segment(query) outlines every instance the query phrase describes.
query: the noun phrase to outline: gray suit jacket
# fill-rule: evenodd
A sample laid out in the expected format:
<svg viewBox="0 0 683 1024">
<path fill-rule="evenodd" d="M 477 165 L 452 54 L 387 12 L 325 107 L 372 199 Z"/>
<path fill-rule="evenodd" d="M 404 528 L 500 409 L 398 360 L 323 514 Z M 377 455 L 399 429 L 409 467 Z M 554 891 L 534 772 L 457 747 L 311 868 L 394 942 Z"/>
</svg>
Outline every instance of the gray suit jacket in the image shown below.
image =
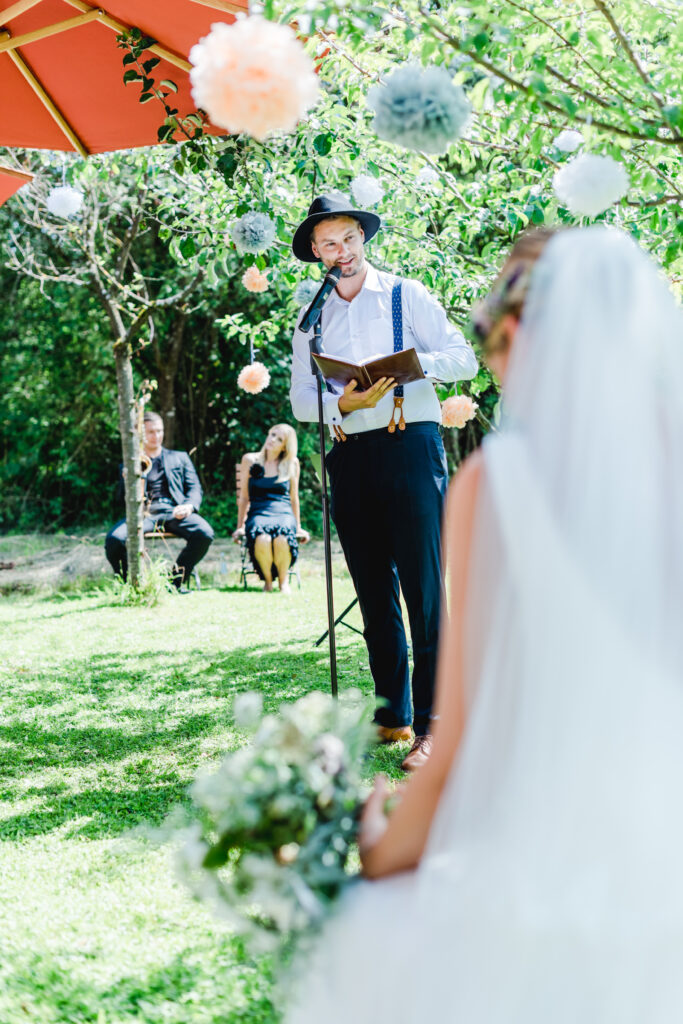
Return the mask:
<svg viewBox="0 0 683 1024">
<path fill-rule="evenodd" d="M 176 505 L 191 504 L 197 512 L 202 502 L 203 492 L 196 470 L 189 456 L 186 452 L 171 450 L 162 447 L 162 464 L 167 480 L 171 498 Z M 117 490 L 117 500 L 122 504 L 124 499 L 124 488 L 122 466 L 120 466 L 119 479 Z"/>
</svg>

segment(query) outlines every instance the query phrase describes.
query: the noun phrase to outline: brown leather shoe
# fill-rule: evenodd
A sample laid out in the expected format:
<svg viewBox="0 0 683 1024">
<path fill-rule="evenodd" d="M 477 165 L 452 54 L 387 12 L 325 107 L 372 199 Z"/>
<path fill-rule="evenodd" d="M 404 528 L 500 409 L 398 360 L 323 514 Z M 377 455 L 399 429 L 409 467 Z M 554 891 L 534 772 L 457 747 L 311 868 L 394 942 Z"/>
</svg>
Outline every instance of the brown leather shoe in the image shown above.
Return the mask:
<svg viewBox="0 0 683 1024">
<path fill-rule="evenodd" d="M 412 728 L 408 725 L 392 728 L 388 727 L 378 726 L 378 733 L 381 744 L 390 744 L 398 742 L 410 742 L 413 737 Z"/>
<path fill-rule="evenodd" d="M 433 739 L 429 733 L 424 735 L 417 735 L 414 740 L 411 750 L 403 761 L 401 766 L 404 771 L 414 771 L 426 763 L 431 752 Z"/>
</svg>

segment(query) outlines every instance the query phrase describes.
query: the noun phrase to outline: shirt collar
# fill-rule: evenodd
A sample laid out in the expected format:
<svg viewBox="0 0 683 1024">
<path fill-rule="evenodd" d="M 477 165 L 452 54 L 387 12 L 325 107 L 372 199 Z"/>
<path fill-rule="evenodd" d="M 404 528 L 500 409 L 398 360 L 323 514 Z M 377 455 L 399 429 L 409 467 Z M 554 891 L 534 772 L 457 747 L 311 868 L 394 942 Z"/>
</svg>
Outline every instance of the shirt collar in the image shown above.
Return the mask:
<svg viewBox="0 0 683 1024">
<path fill-rule="evenodd" d="M 360 297 L 365 291 L 374 292 L 382 292 L 382 287 L 378 271 L 370 263 L 366 261 L 367 271 L 361 290 L 355 298 Z M 342 298 L 335 289 L 331 296 L 335 302 L 342 303 L 348 305 L 348 301 Z"/>
</svg>

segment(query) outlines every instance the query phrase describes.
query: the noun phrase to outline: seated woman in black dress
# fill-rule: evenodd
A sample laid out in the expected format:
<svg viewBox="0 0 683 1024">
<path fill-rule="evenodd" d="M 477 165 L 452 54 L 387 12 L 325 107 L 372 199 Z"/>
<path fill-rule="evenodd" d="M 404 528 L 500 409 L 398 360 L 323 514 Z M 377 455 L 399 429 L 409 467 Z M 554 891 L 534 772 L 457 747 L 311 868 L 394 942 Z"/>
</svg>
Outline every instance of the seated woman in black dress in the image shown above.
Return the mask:
<svg viewBox="0 0 683 1024">
<path fill-rule="evenodd" d="M 278 424 L 270 429 L 260 452 L 245 454 L 241 461 L 241 488 L 238 512 L 238 525 L 232 536 L 236 543 L 245 535 L 252 564 L 264 583 L 264 591 L 273 591 L 273 578 L 277 576 L 280 592 L 289 592 L 288 571 L 297 559 L 299 539 L 304 543 L 310 539 L 308 533 L 300 527 L 299 485 L 300 465 L 297 456 L 297 438 L 293 428 L 285 424 Z"/>
</svg>

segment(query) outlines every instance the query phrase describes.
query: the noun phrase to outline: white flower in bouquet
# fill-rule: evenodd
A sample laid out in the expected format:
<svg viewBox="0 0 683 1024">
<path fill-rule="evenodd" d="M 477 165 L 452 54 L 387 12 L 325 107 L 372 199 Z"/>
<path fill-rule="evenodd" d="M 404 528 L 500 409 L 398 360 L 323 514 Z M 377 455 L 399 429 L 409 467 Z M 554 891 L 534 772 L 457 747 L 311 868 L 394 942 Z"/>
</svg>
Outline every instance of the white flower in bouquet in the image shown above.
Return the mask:
<svg viewBox="0 0 683 1024">
<path fill-rule="evenodd" d="M 48 195 L 46 203 L 48 211 L 54 215 L 65 219 L 76 214 L 80 209 L 82 205 L 84 197 L 83 192 L 70 186 L 63 185 L 53 188 Z"/>
<path fill-rule="evenodd" d="M 319 925 L 325 913 L 348 881 L 347 865 L 357 831 L 359 814 L 365 795 L 361 772 L 362 758 L 374 733 L 362 698 L 335 701 L 321 693 L 312 693 L 291 704 L 283 705 L 278 716 L 264 715 L 248 746 L 228 755 L 213 777 L 202 776 L 190 789 L 199 828 L 192 832 L 184 862 L 186 876 L 199 896 L 223 904 L 235 929 L 253 942 L 253 948 L 279 950 Z M 257 706 L 245 693 L 235 703 L 235 714 L 252 725 Z M 206 885 L 207 874 L 214 882 Z"/>
<path fill-rule="evenodd" d="M 623 165 L 609 156 L 601 156 L 593 154 L 581 154 L 560 168 L 554 175 L 553 184 L 554 190 L 560 202 L 575 216 L 583 216 L 594 217 L 606 210 L 626 194 L 629 187 L 629 178 Z"/>
<path fill-rule="evenodd" d="M 554 146 L 562 152 L 567 153 L 571 153 L 575 151 L 585 142 L 584 138 L 581 132 L 573 129 L 563 129 L 553 141 Z"/>
<path fill-rule="evenodd" d="M 362 208 L 374 205 L 380 202 L 384 195 L 384 190 L 380 182 L 373 176 L 366 174 L 361 174 L 352 180 L 351 185 L 351 189 L 355 202 Z"/>
<path fill-rule="evenodd" d="M 292 130 L 308 109 L 316 103 L 319 95 L 319 84 L 313 63 L 290 27 L 258 17 L 238 18 L 232 25 L 220 22 L 213 24 L 210 33 L 191 49 L 189 59 L 194 66 L 190 73 L 193 97 L 198 107 L 206 110 L 213 123 L 233 133 L 245 132 L 261 140 L 274 130 Z"/>
<path fill-rule="evenodd" d="M 472 110 L 462 87 L 454 85 L 451 75 L 444 67 L 432 66 L 425 69 L 415 65 L 409 65 L 394 72 L 380 85 L 374 86 L 368 91 L 367 103 L 375 112 L 372 127 L 379 138 L 415 150 L 430 153 L 442 153 L 461 135 L 467 124 Z"/>
<path fill-rule="evenodd" d="M 319 752 L 321 763 L 324 771 L 330 775 L 334 775 L 338 773 L 343 766 L 343 760 L 345 752 L 344 744 L 339 737 L 329 733 L 326 733 L 319 737 L 315 745 L 316 752 Z"/>
</svg>

